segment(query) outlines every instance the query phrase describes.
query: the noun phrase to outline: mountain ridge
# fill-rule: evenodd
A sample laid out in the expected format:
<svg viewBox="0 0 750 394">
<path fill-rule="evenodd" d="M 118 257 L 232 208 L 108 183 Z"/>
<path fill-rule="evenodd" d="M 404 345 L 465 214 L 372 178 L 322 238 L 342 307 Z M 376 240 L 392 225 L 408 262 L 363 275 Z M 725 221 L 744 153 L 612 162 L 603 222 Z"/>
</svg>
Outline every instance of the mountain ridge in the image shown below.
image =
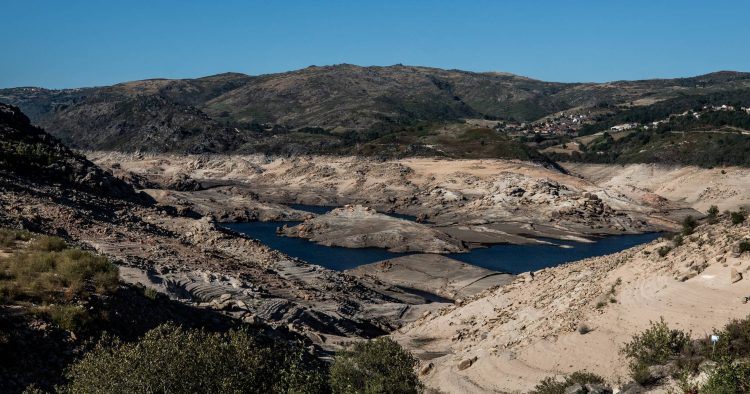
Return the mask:
<svg viewBox="0 0 750 394">
<path fill-rule="evenodd" d="M 20 107 L 34 122 L 71 146 L 81 149 L 201 153 L 254 152 L 269 147 L 284 153 L 356 153 L 357 144 L 373 141 L 396 132 L 416 136 L 420 127 L 460 122 L 464 119 L 478 118 L 517 122 L 529 122 L 563 111 L 600 105 L 632 105 L 640 100 L 656 102 L 682 95 L 750 88 L 750 73 L 723 71 L 687 78 L 595 83 L 563 83 L 542 81 L 507 73 L 466 71 L 403 65 L 365 67 L 348 64 L 326 66 L 314 66 L 287 72 L 253 76 L 231 72 L 190 79 L 150 79 L 124 82 L 109 86 L 53 90 L 41 88 L 0 88 L 0 100 Z"/>
</svg>

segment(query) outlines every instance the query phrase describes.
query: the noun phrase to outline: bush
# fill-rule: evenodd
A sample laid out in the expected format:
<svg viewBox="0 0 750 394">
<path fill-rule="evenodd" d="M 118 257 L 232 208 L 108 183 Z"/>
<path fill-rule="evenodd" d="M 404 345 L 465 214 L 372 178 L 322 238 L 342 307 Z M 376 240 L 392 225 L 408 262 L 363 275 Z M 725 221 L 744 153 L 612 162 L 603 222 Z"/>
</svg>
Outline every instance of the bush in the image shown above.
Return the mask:
<svg viewBox="0 0 750 394">
<path fill-rule="evenodd" d="M 750 364 L 744 363 L 735 363 L 729 360 L 723 360 L 710 375 L 706 384 L 702 387 L 701 392 L 713 394 L 714 393 L 720 394 L 727 393 L 745 393 L 750 392 Z"/>
<path fill-rule="evenodd" d="M 262 345 L 248 331 L 240 330 L 227 333 L 209 333 L 199 330 L 184 330 L 172 324 L 165 324 L 150 331 L 139 341 L 132 343 L 124 343 L 114 338 L 106 336 L 89 352 L 70 368 L 66 374 L 69 384 L 60 391 L 67 393 L 138 393 L 142 392 L 159 393 L 268 393 L 273 392 L 296 393 L 314 393 L 326 391 L 323 370 L 317 361 L 305 355 L 301 347 L 292 348 L 279 345 Z"/>
<path fill-rule="evenodd" d="M 51 321 L 62 329 L 73 332 L 78 332 L 84 328 L 92 319 L 87 310 L 82 307 L 73 305 L 52 305 L 47 307 L 45 312 L 49 316 Z"/>
<path fill-rule="evenodd" d="M 7 258 L 0 260 L 0 292 L 7 301 L 22 299 L 47 302 L 58 302 L 75 298 L 88 296 L 93 292 L 104 294 L 112 293 L 118 287 L 118 268 L 104 257 L 77 249 L 65 249 L 66 245 L 59 238 L 49 237 L 41 237 L 34 240 L 27 250 L 19 251 Z"/>
<path fill-rule="evenodd" d="M 330 385 L 333 393 L 416 393 L 420 391 L 422 386 L 417 377 L 414 370 L 418 362 L 412 355 L 391 339 L 386 337 L 382 337 L 371 341 L 355 343 L 350 349 L 338 352 L 330 372 Z"/>
<path fill-rule="evenodd" d="M 630 367 L 630 375 L 631 379 L 641 385 L 645 386 L 653 384 L 654 380 L 648 369 L 648 365 L 641 362 L 631 362 Z"/>
<path fill-rule="evenodd" d="M 705 356 L 710 357 L 712 354 L 715 361 L 720 361 L 725 358 L 745 358 L 750 357 L 750 318 L 746 318 L 739 320 L 734 320 L 726 324 L 722 330 L 717 333 L 719 340 L 715 347 L 715 350 Z M 707 352 L 711 347 L 706 338 L 704 346 Z"/>
<path fill-rule="evenodd" d="M 718 218 L 719 210 L 717 206 L 715 205 L 711 205 L 713 206 L 710 206 L 707 212 L 708 221 L 710 224 L 714 224 L 718 222 Z"/>
<path fill-rule="evenodd" d="M 604 384 L 604 380 L 602 377 L 592 373 L 582 371 L 578 371 L 566 376 L 563 381 L 559 381 L 552 377 L 548 377 L 542 380 L 529 394 L 559 394 L 564 392 L 566 388 L 572 385 L 577 384 L 583 385 L 588 384 Z"/>
<path fill-rule="evenodd" d="M 692 216 L 686 216 L 682 223 L 682 235 L 688 235 L 692 234 L 695 230 L 696 225 L 697 227 L 697 223 L 695 220 Z"/>
<path fill-rule="evenodd" d="M 622 349 L 622 353 L 626 355 L 631 361 L 631 370 L 637 366 L 642 366 L 662 365 L 675 358 L 690 342 L 690 336 L 682 331 L 670 329 L 662 318 L 658 323 L 651 322 L 651 326 L 642 333 L 634 335 L 630 342 L 626 343 Z"/>
<path fill-rule="evenodd" d="M 741 241 L 738 246 L 739 252 L 740 253 L 742 253 L 750 251 L 750 242 L 748 241 Z"/>
<path fill-rule="evenodd" d="M 740 211 L 736 212 L 731 212 L 730 214 L 731 220 L 734 225 L 736 225 L 740 224 L 744 222 L 746 217 L 744 212 Z"/>
<path fill-rule="evenodd" d="M 40 236 L 35 239 L 32 243 L 29 248 L 31 250 L 47 252 L 54 252 L 61 251 L 66 248 L 66 242 L 60 238 L 49 236 Z"/>
<path fill-rule="evenodd" d="M 665 257 L 672 249 L 671 247 L 667 246 L 663 246 L 658 249 L 658 253 L 660 257 Z"/>
<path fill-rule="evenodd" d="M 16 241 L 28 241 L 31 236 L 29 232 L 9 229 L 0 228 L 0 247 L 11 247 L 15 245 Z"/>
</svg>

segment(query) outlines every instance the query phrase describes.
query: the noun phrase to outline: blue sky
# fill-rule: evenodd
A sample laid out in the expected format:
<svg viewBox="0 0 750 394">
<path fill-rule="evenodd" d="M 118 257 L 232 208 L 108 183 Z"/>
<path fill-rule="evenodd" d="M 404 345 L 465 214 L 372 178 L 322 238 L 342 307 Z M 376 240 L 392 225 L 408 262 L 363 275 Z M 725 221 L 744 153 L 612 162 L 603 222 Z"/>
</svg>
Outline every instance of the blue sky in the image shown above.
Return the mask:
<svg viewBox="0 0 750 394">
<path fill-rule="evenodd" d="M 409 64 L 479 71 L 505 71 L 545 80 L 571 82 L 689 76 L 720 70 L 750 71 L 750 1 L 640 1 L 571 0 L 549 1 L 429 1 L 425 0 L 377 1 L 233 1 L 153 0 L 147 1 L 9 0 L 0 5 L 2 44 L 0 51 L 0 87 L 39 86 L 54 88 L 102 85 L 130 80 L 161 77 L 174 78 L 197 77 L 229 71 L 257 74 L 287 71 L 313 65 L 348 63 L 363 65 Z"/>
</svg>

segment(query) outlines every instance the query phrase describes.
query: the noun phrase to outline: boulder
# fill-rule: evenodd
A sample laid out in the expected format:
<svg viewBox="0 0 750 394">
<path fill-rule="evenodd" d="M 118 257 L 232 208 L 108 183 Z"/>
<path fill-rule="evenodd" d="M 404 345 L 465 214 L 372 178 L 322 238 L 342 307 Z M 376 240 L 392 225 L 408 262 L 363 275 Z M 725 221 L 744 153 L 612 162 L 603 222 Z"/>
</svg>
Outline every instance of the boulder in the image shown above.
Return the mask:
<svg viewBox="0 0 750 394">
<path fill-rule="evenodd" d="M 642 386 L 636 382 L 631 382 L 621 387 L 619 394 L 639 394 L 646 393 L 646 389 Z"/>
<path fill-rule="evenodd" d="M 464 370 L 472 366 L 473 364 L 477 359 L 476 355 L 475 357 L 463 359 L 458 364 L 458 370 Z"/>
<path fill-rule="evenodd" d="M 613 392 L 612 388 L 603 384 L 586 384 L 585 387 L 587 391 L 588 394 L 612 394 Z"/>
<path fill-rule="evenodd" d="M 671 365 L 656 365 L 648 367 L 648 374 L 650 375 L 651 379 L 655 381 L 663 379 L 671 375 L 673 369 Z"/>
<path fill-rule="evenodd" d="M 730 281 L 731 283 L 735 283 L 743 279 L 743 277 L 741 273 L 736 270 L 738 269 L 734 268 L 731 268 L 730 273 Z"/>
<path fill-rule="evenodd" d="M 585 388 L 580 384 L 573 384 L 573 385 L 566 387 L 563 393 L 564 394 L 586 394 L 587 392 Z"/>
<path fill-rule="evenodd" d="M 422 367 L 419 372 L 419 375 L 423 376 L 428 374 L 431 373 L 434 368 L 434 364 L 431 362 L 429 362 Z"/>
</svg>

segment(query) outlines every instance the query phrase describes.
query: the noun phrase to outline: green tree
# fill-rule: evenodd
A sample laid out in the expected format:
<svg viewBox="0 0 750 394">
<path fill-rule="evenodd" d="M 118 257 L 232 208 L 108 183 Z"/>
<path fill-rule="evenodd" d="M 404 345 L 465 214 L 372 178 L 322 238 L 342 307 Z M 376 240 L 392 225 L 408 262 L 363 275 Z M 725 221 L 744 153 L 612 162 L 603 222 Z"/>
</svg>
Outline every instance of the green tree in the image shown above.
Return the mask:
<svg viewBox="0 0 750 394">
<path fill-rule="evenodd" d="M 382 337 L 371 341 L 355 343 L 351 348 L 338 353 L 330 372 L 330 383 L 333 393 L 340 394 L 411 393 L 419 393 L 422 387 L 415 373 L 414 369 L 418 362 L 413 356 L 392 339 L 386 337 Z"/>
<path fill-rule="evenodd" d="M 184 330 L 172 324 L 165 324 L 150 331 L 138 342 L 124 343 L 114 338 L 106 336 L 89 352 L 66 373 L 70 383 L 59 391 L 70 393 L 314 393 L 326 391 L 324 375 L 316 361 L 307 359 L 300 348 L 291 348 L 281 345 L 263 345 L 246 330 L 237 330 L 226 333 L 210 333 L 200 330 Z"/>
</svg>

